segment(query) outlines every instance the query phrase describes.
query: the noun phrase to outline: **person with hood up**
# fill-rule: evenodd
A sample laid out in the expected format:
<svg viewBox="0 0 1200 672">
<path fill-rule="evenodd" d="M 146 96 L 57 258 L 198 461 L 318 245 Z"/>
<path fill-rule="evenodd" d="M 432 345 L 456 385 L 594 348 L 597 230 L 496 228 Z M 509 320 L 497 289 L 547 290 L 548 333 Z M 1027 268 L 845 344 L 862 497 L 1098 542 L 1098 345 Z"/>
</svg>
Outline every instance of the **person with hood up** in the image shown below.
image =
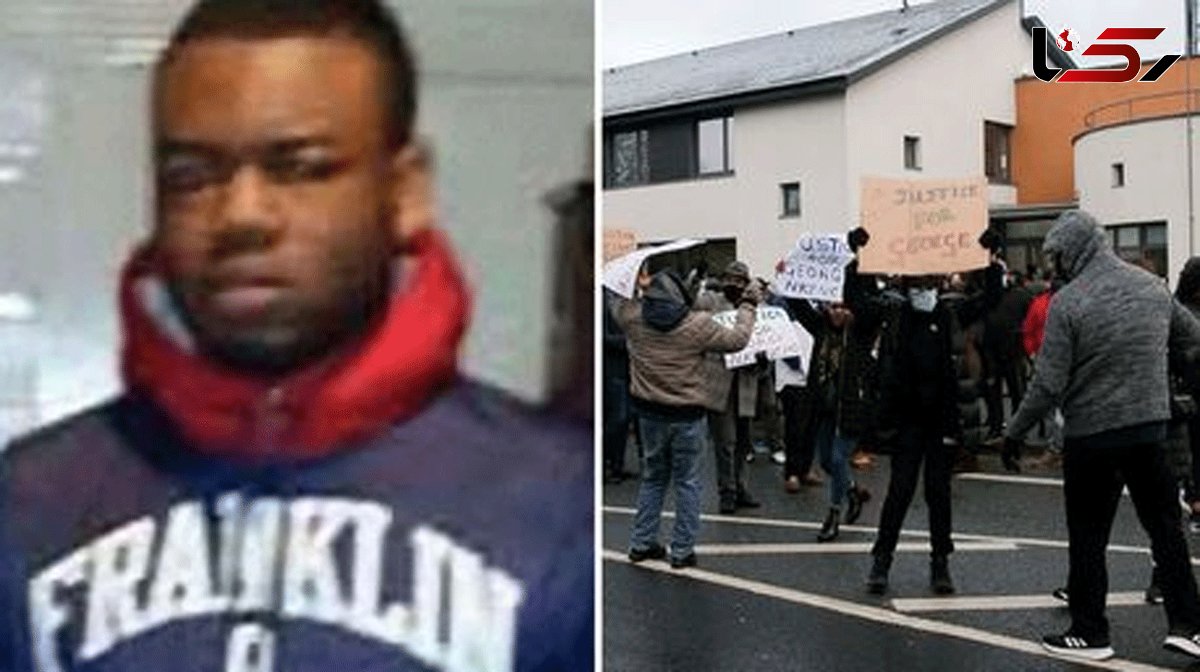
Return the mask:
<svg viewBox="0 0 1200 672">
<path fill-rule="evenodd" d="M 0 460 L 0 669 L 4 672 L 282 670 L 289 672 L 459 670 L 542 672 L 591 669 L 593 662 L 593 469 L 591 428 L 532 408 L 460 375 L 459 351 L 470 320 L 470 293 L 448 239 L 435 228 L 432 170 L 415 134 L 417 78 L 407 41 L 390 11 L 378 0 L 199 0 L 186 15 L 151 74 L 155 211 L 154 230 L 126 264 L 119 288 L 122 390 L 116 397 L 16 440 Z"/>
<path fill-rule="evenodd" d="M 1008 427 L 1004 450 L 1006 461 L 1014 465 L 1024 437 L 1039 420 L 1058 407 L 1064 416 L 1064 496 L 1069 539 L 1068 599 L 1072 625 L 1065 633 L 1043 636 L 1042 646 L 1057 655 L 1100 660 L 1114 655 L 1104 607 L 1108 588 L 1105 551 L 1123 487 L 1127 487 L 1140 521 L 1151 540 L 1152 554 L 1164 598 L 1169 631 L 1162 646 L 1200 659 L 1200 602 L 1182 530 L 1175 482 L 1165 462 L 1164 444 L 1171 415 L 1168 372 L 1169 354 L 1194 364 L 1200 345 L 1200 323 L 1172 297 L 1159 277 L 1120 260 L 1112 251 L 1100 226 L 1092 216 L 1079 210 L 1062 213 L 1046 238 L 1043 249 L 1064 284 L 1051 301 L 1043 339 L 1030 388 Z"/>
<path fill-rule="evenodd" d="M 674 481 L 676 517 L 669 553 L 671 567 L 678 569 L 697 565 L 694 545 L 700 524 L 700 459 L 708 438 L 706 413 L 723 394 L 714 394 L 711 381 L 715 370 L 708 353 L 738 352 L 748 344 L 755 321 L 760 292 L 752 285 L 739 298 L 735 324 L 730 329 L 717 322 L 709 312 L 693 310 L 693 300 L 683 280 L 672 269 L 656 272 L 640 301 L 622 299 L 615 304 L 615 317 L 628 338 L 631 380 L 630 390 L 643 452 L 642 474 L 630 539 L 629 559 L 633 562 L 666 558 L 669 552 L 658 541 L 662 507 L 668 486 Z"/>
</svg>

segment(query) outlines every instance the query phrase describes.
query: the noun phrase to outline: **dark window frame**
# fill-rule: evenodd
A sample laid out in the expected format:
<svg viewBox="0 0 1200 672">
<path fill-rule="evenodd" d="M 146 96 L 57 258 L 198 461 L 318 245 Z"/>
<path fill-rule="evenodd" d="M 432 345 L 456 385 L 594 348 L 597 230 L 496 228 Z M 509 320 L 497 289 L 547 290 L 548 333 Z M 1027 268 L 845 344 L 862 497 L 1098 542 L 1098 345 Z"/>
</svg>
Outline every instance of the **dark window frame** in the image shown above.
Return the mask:
<svg viewBox="0 0 1200 672">
<path fill-rule="evenodd" d="M 616 125 L 604 130 L 602 141 L 602 182 L 604 190 L 612 190 L 678 182 L 730 177 L 735 174 L 733 163 L 735 157 L 733 111 L 728 111 L 721 114 L 710 114 L 680 118 L 671 121 L 635 126 Z M 721 119 L 722 169 L 702 172 L 700 164 L 700 124 Z M 617 136 L 636 132 L 645 144 L 638 152 L 636 173 L 629 182 L 616 182 Z M 689 126 L 688 146 L 683 146 L 680 142 L 655 148 L 656 128 L 661 139 L 678 133 L 681 125 Z M 688 164 L 686 170 L 669 171 L 667 176 L 661 175 L 663 166 L 678 165 L 681 158 Z"/>
<path fill-rule="evenodd" d="M 904 170 L 922 171 L 922 166 L 921 137 L 917 135 L 905 135 L 903 139 L 903 154 Z"/>
<path fill-rule="evenodd" d="M 1123 188 L 1126 184 L 1126 179 L 1125 162 L 1116 162 L 1111 164 L 1112 172 L 1112 188 Z"/>
<path fill-rule="evenodd" d="M 989 184 L 1012 185 L 1012 138 L 1013 126 L 999 122 L 984 120 L 984 171 Z"/>
<path fill-rule="evenodd" d="M 780 183 L 780 219 L 799 219 L 802 215 L 802 186 L 800 181 Z M 793 187 L 795 191 L 795 209 L 791 211 L 788 207 L 788 193 Z"/>
</svg>

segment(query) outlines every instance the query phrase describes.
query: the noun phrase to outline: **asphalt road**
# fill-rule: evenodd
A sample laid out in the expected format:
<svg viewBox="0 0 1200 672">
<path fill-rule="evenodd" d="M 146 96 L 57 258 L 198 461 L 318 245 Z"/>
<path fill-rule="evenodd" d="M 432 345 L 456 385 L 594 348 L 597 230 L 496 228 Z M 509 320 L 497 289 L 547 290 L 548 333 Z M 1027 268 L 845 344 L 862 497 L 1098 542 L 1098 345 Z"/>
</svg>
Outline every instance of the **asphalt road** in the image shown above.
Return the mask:
<svg viewBox="0 0 1200 672">
<path fill-rule="evenodd" d="M 1040 648 L 1040 635 L 1068 628 L 1067 610 L 1049 596 L 1054 587 L 1065 584 L 1067 557 L 1060 474 L 1054 467 L 1028 468 L 1017 478 L 1003 473 L 995 459 L 983 458 L 980 472 L 956 475 L 953 487 L 954 538 L 958 549 L 950 561 L 958 593 L 950 598 L 934 597 L 928 586 L 927 512 L 919 491 L 907 517 L 887 596 L 867 595 L 864 582 L 888 473 L 887 458 L 855 476 L 875 494 L 857 525 L 844 528 L 836 544 L 815 544 L 815 535 L 826 510 L 825 487 L 809 487 L 792 496 L 782 491 L 781 469 L 761 454 L 748 469 L 752 490 L 765 506 L 733 516 L 718 515 L 710 455 L 706 455 L 704 517 L 698 546 L 699 568 L 675 571 L 662 561 L 630 565 L 625 558 L 637 479 L 605 487 L 603 523 L 604 658 L 606 671 L 643 672 L 846 670 L 966 671 L 985 670 L 1200 670 L 1200 664 L 1160 648 L 1167 624 L 1161 607 L 1143 603 L 1150 572 L 1148 541 L 1125 497 L 1115 522 L 1108 556 L 1112 637 L 1117 657 L 1097 667 L 1051 657 Z M 1200 535 L 1188 535 L 1196 558 Z M 664 518 L 663 539 L 668 540 L 671 518 Z"/>
</svg>

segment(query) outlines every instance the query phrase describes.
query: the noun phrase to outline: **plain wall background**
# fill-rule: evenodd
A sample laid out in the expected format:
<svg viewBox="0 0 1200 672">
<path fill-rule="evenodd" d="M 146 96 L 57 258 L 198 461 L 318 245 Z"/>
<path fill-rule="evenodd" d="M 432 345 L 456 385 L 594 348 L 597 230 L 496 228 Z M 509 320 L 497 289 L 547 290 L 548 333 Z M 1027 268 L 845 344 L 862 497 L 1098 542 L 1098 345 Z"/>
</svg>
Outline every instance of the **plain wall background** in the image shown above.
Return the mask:
<svg viewBox="0 0 1200 672">
<path fill-rule="evenodd" d="M 8 360 L 35 358 L 38 364 L 38 411 L 43 422 L 90 405 L 119 389 L 116 368 L 119 333 L 115 310 L 116 274 L 131 248 L 150 227 L 149 132 L 145 57 L 155 40 L 165 37 L 190 3 L 179 0 L 5 0 L 0 5 L 0 292 L 18 291 L 33 296 L 40 312 L 36 323 L 15 335 L 21 350 L 0 355 Z M 534 401 L 544 399 L 552 274 L 553 215 L 542 202 L 544 192 L 590 173 L 590 124 L 593 101 L 593 7 L 589 0 L 391 0 L 414 43 L 422 75 L 420 130 L 434 145 L 444 223 L 462 255 L 476 293 L 476 311 L 464 358 L 466 371 Z M 13 329 L 8 327 L 0 343 L 12 343 Z"/>
</svg>

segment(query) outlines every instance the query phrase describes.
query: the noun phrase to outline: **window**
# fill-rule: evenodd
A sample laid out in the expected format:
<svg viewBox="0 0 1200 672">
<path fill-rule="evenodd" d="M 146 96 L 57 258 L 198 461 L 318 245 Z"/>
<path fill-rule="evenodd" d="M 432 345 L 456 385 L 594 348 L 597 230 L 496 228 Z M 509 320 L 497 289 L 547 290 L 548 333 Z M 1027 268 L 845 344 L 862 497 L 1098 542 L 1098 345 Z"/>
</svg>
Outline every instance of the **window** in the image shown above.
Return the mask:
<svg viewBox="0 0 1200 672">
<path fill-rule="evenodd" d="M 1112 188 L 1119 188 L 1125 186 L 1125 167 L 1123 163 L 1114 163 L 1112 166 Z"/>
<path fill-rule="evenodd" d="M 990 183 L 1011 184 L 1011 126 L 992 122 L 984 122 L 985 150 L 985 173 Z"/>
<path fill-rule="evenodd" d="M 1106 228 L 1106 232 L 1116 254 L 1125 261 L 1142 267 L 1162 277 L 1166 277 L 1167 265 L 1167 245 L 1166 224 L 1162 222 L 1126 225 Z"/>
<path fill-rule="evenodd" d="M 904 163 L 905 169 L 914 170 L 921 170 L 921 157 L 920 138 L 916 136 L 904 136 Z"/>
<path fill-rule="evenodd" d="M 656 123 L 643 128 L 614 130 L 605 134 L 604 143 L 605 187 L 614 188 L 729 174 L 733 172 L 733 119 L 729 116 L 720 117 L 679 119 Z"/>
<path fill-rule="evenodd" d="M 648 131 L 638 130 L 612 134 L 609 144 L 606 176 L 609 186 L 620 187 L 645 183 L 649 175 Z"/>
<path fill-rule="evenodd" d="M 800 198 L 801 194 L 799 181 L 798 182 L 784 183 L 780 185 L 781 195 L 781 218 L 790 218 L 799 217 L 801 213 L 801 209 Z"/>
</svg>

